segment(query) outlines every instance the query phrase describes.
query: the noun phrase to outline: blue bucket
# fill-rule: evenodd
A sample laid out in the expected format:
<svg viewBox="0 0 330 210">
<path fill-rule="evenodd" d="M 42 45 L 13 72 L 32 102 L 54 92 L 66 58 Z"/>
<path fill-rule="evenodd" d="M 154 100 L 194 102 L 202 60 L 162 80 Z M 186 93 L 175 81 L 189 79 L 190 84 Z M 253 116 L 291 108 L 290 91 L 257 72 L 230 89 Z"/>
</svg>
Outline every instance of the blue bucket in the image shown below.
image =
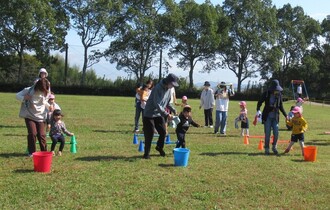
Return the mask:
<svg viewBox="0 0 330 210">
<path fill-rule="evenodd" d="M 175 148 L 174 151 L 174 165 L 177 166 L 181 166 L 186 167 L 188 165 L 188 161 L 190 152 L 190 150 L 185 148 Z"/>
</svg>

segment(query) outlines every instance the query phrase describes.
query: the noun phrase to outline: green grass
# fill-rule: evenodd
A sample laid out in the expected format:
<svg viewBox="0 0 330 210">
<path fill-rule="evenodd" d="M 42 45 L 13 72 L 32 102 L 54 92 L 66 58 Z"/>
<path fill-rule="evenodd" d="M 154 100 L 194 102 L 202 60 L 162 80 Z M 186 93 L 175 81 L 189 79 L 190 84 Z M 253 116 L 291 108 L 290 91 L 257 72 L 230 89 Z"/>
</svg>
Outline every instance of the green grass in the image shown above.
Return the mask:
<svg viewBox="0 0 330 210">
<path fill-rule="evenodd" d="M 227 137 L 215 136 L 211 128 L 190 128 L 186 137 L 188 147 L 191 151 L 187 167 L 174 167 L 172 150 L 175 145 L 165 145 L 166 158 L 160 157 L 153 145 L 150 161 L 142 159 L 142 153 L 138 152 L 138 145 L 133 145 L 134 97 L 108 97 L 57 95 L 56 99 L 65 114 L 64 120 L 68 129 L 76 134 L 77 142 L 77 154 L 70 154 L 70 145 L 65 145 L 63 157 L 53 157 L 51 173 L 47 174 L 33 172 L 33 159 L 26 157 L 26 129 L 23 119 L 18 118 L 19 103 L 15 98 L 15 94 L 0 93 L 0 166 L 0 209 L 7 209 L 330 209 L 330 136 L 322 133 L 330 130 L 330 107 L 304 104 L 304 115 L 310 126 L 305 136 L 307 145 L 317 145 L 318 151 L 316 163 L 303 161 L 298 143 L 294 146 L 294 150 L 287 155 L 273 156 L 264 156 L 262 151 L 258 150 L 259 139 L 250 139 L 250 145 L 244 145 L 239 130 L 234 129 L 234 119 L 239 113 L 238 101 L 231 101 L 228 124 Z M 255 112 L 256 102 L 248 102 L 250 122 L 250 135 L 263 135 L 263 125 L 252 126 L 252 122 Z M 193 119 L 203 125 L 203 111 L 198 109 L 199 101 L 190 99 L 189 103 L 193 108 Z M 284 119 L 281 115 L 280 129 L 280 140 L 290 140 L 290 132 L 285 130 Z M 174 129 L 169 127 L 172 142 L 176 139 Z M 280 153 L 284 151 L 286 145 L 282 144 L 278 146 Z M 286 102 L 285 107 L 288 111 L 293 102 Z"/>
</svg>

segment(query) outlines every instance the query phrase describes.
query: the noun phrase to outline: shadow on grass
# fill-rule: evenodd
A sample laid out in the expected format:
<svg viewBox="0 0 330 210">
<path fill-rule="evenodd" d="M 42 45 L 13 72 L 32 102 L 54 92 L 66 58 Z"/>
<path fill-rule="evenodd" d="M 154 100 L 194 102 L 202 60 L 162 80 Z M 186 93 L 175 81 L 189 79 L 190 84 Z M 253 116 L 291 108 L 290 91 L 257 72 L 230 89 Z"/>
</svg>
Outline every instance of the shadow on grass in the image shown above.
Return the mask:
<svg viewBox="0 0 330 210">
<path fill-rule="evenodd" d="M 130 157 L 122 156 L 91 156 L 76 158 L 76 160 L 83 161 L 111 161 L 122 160 L 130 162 L 133 162 L 139 159 L 142 159 L 142 154 L 139 156 L 134 156 Z"/>
<path fill-rule="evenodd" d="M 326 140 L 310 140 L 307 142 L 305 142 L 305 145 L 316 146 L 328 146 L 330 145 L 330 141 Z"/>
<path fill-rule="evenodd" d="M 257 156 L 265 156 L 264 152 L 254 153 L 237 152 L 218 152 L 212 153 L 214 152 L 210 152 L 206 153 L 202 153 L 199 155 L 210 156 L 227 155 L 240 155 Z M 280 157 L 282 155 L 280 154 L 276 155 L 272 153 L 271 153 L 267 156 L 276 156 Z"/>
<path fill-rule="evenodd" d="M 19 157 L 27 157 L 27 155 L 22 153 L 0 153 L 0 157 L 4 158 Z"/>
<path fill-rule="evenodd" d="M 22 136 L 26 137 L 28 135 L 26 134 L 5 134 L 2 136 Z"/>
<path fill-rule="evenodd" d="M 104 133 L 118 133 L 127 134 L 132 133 L 132 135 L 134 134 L 130 131 L 115 130 L 92 130 L 93 132 Z"/>
<path fill-rule="evenodd" d="M 32 169 L 18 169 L 14 170 L 14 173 L 34 173 L 34 170 Z"/>
<path fill-rule="evenodd" d="M 173 167 L 177 167 L 173 164 L 159 164 L 158 166 L 165 168 Z"/>
<path fill-rule="evenodd" d="M 25 128 L 25 126 L 19 125 L 0 125 L 0 128 Z"/>
</svg>

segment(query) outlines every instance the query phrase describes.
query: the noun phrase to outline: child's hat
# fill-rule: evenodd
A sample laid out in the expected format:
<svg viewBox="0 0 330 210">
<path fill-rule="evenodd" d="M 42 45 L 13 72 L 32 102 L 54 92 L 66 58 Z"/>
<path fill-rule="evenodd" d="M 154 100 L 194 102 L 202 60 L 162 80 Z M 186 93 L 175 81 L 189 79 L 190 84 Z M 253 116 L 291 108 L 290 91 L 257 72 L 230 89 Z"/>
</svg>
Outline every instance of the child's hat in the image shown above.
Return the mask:
<svg viewBox="0 0 330 210">
<path fill-rule="evenodd" d="M 55 95 L 51 94 L 49 95 L 49 99 L 55 99 Z"/>
<path fill-rule="evenodd" d="M 188 99 L 187 96 L 183 96 L 182 99 L 183 100 L 187 100 Z"/>
<path fill-rule="evenodd" d="M 39 71 L 39 76 L 41 72 L 42 73 L 46 73 L 46 77 L 48 77 L 48 73 L 46 69 L 45 68 L 41 68 Z"/>
<path fill-rule="evenodd" d="M 244 101 L 240 101 L 239 105 L 246 107 L 244 106 L 246 106 L 246 102 Z"/>
<path fill-rule="evenodd" d="M 301 108 L 299 106 L 295 106 L 292 110 L 292 113 L 300 113 L 301 115 Z"/>
<path fill-rule="evenodd" d="M 191 112 L 191 108 L 192 110 L 191 106 L 187 105 L 185 105 L 183 109 L 183 113 L 184 112 L 186 111 Z"/>
<path fill-rule="evenodd" d="M 62 115 L 62 114 L 61 110 L 57 109 L 56 108 L 53 112 L 54 117 L 55 116 Z"/>
<path fill-rule="evenodd" d="M 299 97 L 298 99 L 297 97 L 297 102 L 304 102 L 304 100 L 303 99 Z"/>
</svg>

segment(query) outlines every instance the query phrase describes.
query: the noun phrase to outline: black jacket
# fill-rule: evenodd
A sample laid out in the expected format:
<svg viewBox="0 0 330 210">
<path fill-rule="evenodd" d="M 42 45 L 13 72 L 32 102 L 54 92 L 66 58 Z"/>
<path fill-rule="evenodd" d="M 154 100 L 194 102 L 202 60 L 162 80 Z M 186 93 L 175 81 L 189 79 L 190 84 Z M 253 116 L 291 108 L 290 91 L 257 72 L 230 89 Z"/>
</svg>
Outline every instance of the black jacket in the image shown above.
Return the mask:
<svg viewBox="0 0 330 210">
<path fill-rule="evenodd" d="M 186 118 L 183 114 L 182 111 L 179 116 L 180 122 L 181 123 L 178 123 L 176 130 L 177 133 L 186 133 L 189 128 L 190 125 L 193 125 L 195 127 L 200 127 L 200 125 L 193 121 L 193 120 L 190 116 L 187 120 Z"/>
<path fill-rule="evenodd" d="M 269 113 L 274 110 L 275 112 L 277 121 L 279 122 L 279 111 L 281 111 L 285 118 L 287 115 L 283 107 L 283 103 L 282 94 L 280 91 L 279 93 L 276 97 L 276 101 L 273 107 L 270 104 L 270 98 L 273 93 L 273 91 L 268 90 L 263 93 L 257 104 L 257 111 L 260 110 L 261 107 L 263 102 L 265 102 L 265 104 L 262 113 L 262 123 L 263 123 L 267 120 L 268 116 Z"/>
</svg>

